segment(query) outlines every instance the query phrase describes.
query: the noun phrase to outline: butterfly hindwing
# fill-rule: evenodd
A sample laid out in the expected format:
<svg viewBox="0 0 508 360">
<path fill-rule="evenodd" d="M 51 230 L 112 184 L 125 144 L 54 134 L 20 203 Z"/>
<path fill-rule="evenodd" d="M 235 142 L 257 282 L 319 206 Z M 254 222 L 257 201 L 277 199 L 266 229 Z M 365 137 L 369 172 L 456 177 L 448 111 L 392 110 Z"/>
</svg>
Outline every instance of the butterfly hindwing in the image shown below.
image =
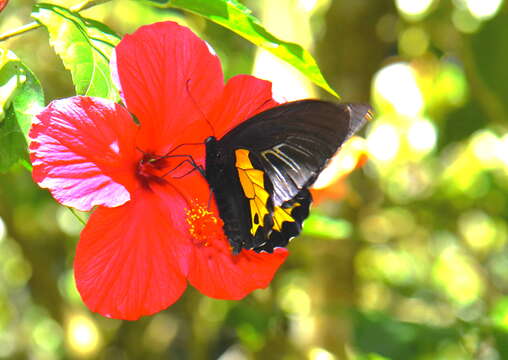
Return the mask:
<svg viewBox="0 0 508 360">
<path fill-rule="evenodd" d="M 303 189 L 295 198 L 293 201 L 287 203 L 282 206 L 278 206 L 274 208 L 273 217 L 273 223 L 272 230 L 265 244 L 253 249 L 256 251 L 260 251 L 273 252 L 274 248 L 281 247 L 286 247 L 290 240 L 301 232 L 304 220 L 309 216 L 309 208 L 312 200 L 310 192 L 306 189 Z"/>
<path fill-rule="evenodd" d="M 206 142 L 206 178 L 215 195 L 220 215 L 224 223 L 225 232 L 235 253 L 243 249 L 272 252 L 274 248 L 286 246 L 290 239 L 300 234 L 303 221 L 308 215 L 312 199 L 308 189 L 313 183 L 328 161 L 338 149 L 370 116 L 369 106 L 363 105 L 339 104 L 316 100 L 302 100 L 281 105 L 263 112 L 247 120 L 231 130 L 220 139 L 209 137 Z"/>
</svg>

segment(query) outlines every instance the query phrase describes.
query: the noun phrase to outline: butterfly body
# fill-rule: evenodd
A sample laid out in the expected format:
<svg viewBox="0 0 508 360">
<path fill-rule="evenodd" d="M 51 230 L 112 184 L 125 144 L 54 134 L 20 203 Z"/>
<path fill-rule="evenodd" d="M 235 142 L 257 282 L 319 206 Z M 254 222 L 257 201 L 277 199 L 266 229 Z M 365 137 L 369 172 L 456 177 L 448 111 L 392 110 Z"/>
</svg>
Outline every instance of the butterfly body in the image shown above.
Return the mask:
<svg viewBox="0 0 508 360">
<path fill-rule="evenodd" d="M 310 204 L 312 200 L 308 189 L 314 182 L 329 160 L 343 143 L 361 126 L 370 115 L 369 107 L 365 105 L 337 104 L 318 100 L 302 100 L 283 104 L 258 114 L 232 129 L 221 138 L 210 137 L 206 141 L 206 165 L 205 176 L 215 196 L 220 215 L 224 223 L 224 229 L 235 254 L 244 249 L 272 252 L 275 247 L 286 246 L 290 239 L 300 233 L 303 221 L 308 216 Z"/>
</svg>

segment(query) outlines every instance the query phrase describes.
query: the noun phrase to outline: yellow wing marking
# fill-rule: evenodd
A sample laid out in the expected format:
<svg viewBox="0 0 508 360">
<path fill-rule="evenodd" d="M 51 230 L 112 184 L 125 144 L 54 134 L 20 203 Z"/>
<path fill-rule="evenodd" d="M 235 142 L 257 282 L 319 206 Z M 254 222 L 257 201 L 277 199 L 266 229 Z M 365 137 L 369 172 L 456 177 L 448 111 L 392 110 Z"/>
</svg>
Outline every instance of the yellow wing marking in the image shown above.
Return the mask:
<svg viewBox="0 0 508 360">
<path fill-rule="evenodd" d="M 241 185 L 243 190 L 246 197 L 250 199 L 254 198 L 255 194 L 254 186 L 252 182 L 250 180 L 246 170 L 238 168 L 238 172 Z"/>
<path fill-rule="evenodd" d="M 249 151 L 245 149 L 237 149 L 235 152 L 236 161 L 235 165 L 237 168 L 241 185 L 245 196 L 249 199 L 249 203 L 251 212 L 251 234 L 254 236 L 258 228 L 262 226 L 264 217 L 269 214 L 267 207 L 267 202 L 269 198 L 269 194 L 264 187 L 264 172 L 254 168 L 249 158 Z"/>
<path fill-rule="evenodd" d="M 295 203 L 294 205 L 290 207 L 285 209 L 281 207 L 277 206 L 274 209 L 273 219 L 274 221 L 273 229 L 280 232 L 282 230 L 282 226 L 284 222 L 295 222 L 295 220 L 291 215 L 292 210 L 296 207 L 302 205 L 299 203 Z"/>
</svg>

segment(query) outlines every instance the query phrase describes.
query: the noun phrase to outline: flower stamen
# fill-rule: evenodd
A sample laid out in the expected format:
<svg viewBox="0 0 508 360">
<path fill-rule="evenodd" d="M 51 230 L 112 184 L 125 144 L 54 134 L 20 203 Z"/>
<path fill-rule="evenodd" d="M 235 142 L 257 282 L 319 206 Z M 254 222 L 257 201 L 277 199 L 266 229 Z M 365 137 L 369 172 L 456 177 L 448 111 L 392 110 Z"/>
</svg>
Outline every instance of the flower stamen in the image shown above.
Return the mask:
<svg viewBox="0 0 508 360">
<path fill-rule="evenodd" d="M 193 201 L 190 208 L 186 210 L 186 221 L 189 226 L 189 233 L 195 245 L 206 247 L 213 246 L 216 241 L 224 240 L 224 233 L 222 228 L 223 224 L 222 220 L 205 206 L 195 201 Z"/>
</svg>

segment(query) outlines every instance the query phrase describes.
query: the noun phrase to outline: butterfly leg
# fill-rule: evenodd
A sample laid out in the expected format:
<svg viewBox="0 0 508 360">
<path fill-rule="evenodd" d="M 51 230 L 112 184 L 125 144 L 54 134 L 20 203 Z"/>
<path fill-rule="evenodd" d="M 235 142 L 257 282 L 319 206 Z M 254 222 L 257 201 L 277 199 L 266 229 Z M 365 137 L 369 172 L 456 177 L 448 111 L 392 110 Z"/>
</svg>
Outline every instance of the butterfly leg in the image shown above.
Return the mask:
<svg viewBox="0 0 508 360">
<path fill-rule="evenodd" d="M 182 178 L 188 175 L 194 171 L 197 170 L 204 178 L 205 176 L 205 171 L 202 166 L 201 166 L 197 164 L 196 163 L 191 155 L 168 155 L 165 157 L 183 157 L 188 158 L 182 161 L 177 165 L 173 168 L 164 174 L 162 177 L 164 177 L 170 174 L 175 171 L 179 168 L 184 164 L 186 163 L 191 165 L 192 169 L 185 173 L 185 174 L 177 176 L 173 176 L 173 178 L 178 179 Z"/>
</svg>

